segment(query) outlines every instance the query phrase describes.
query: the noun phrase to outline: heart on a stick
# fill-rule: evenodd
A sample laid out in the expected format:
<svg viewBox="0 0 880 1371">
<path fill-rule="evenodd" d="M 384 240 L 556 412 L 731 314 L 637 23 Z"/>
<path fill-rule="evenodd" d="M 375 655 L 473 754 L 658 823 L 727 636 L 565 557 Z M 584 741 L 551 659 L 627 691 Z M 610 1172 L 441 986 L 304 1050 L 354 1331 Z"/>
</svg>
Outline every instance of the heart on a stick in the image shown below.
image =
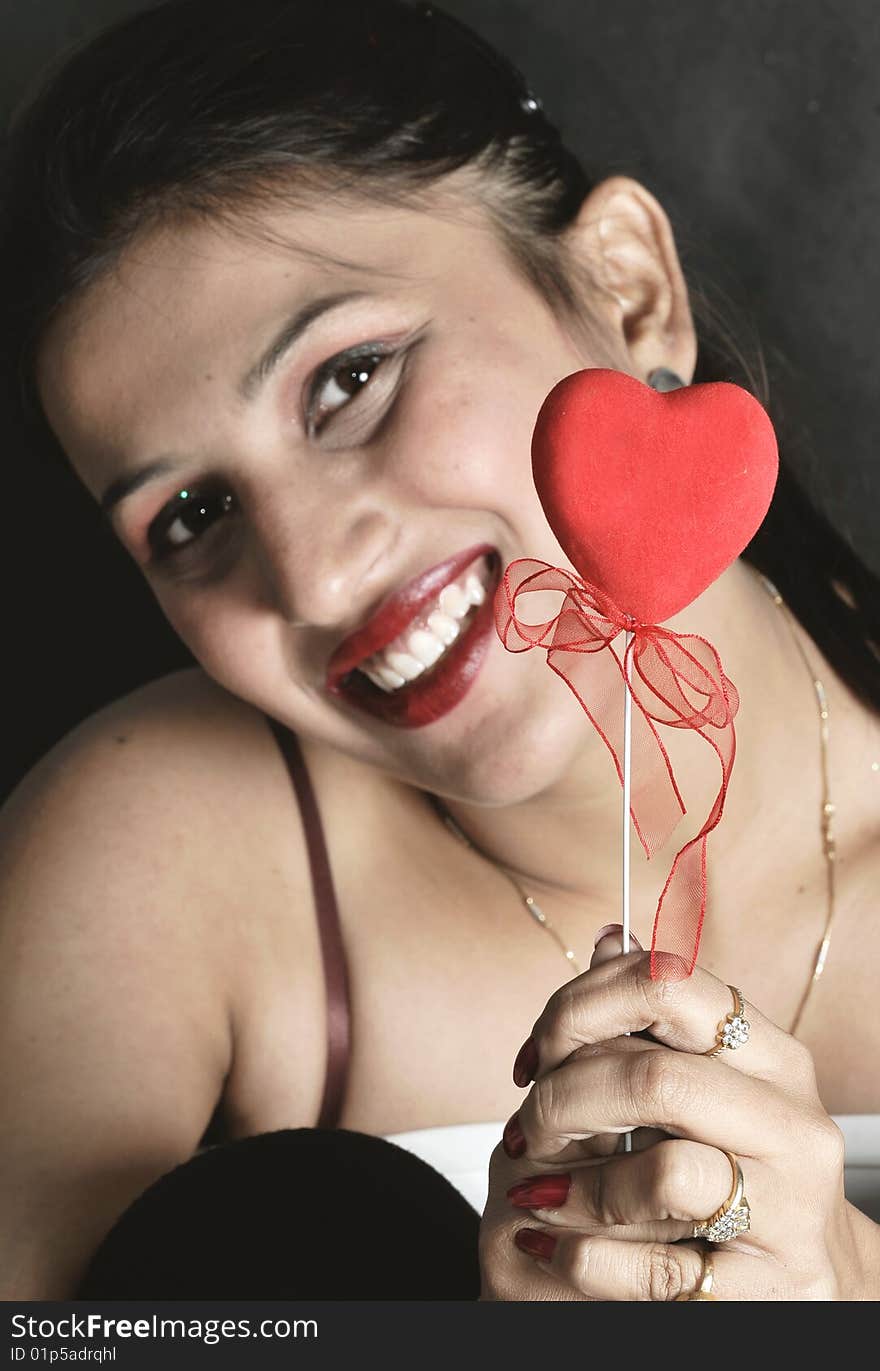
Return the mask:
<svg viewBox="0 0 880 1371">
<path fill-rule="evenodd" d="M 565 377 L 548 394 L 539 412 L 531 441 L 534 482 L 549 523 L 568 559 L 583 578 L 603 590 L 618 608 L 643 624 L 661 624 L 694 601 L 740 554 L 759 527 L 770 504 L 778 473 L 778 450 L 773 426 L 763 406 L 748 392 L 732 382 L 709 382 L 662 393 L 626 373 L 604 368 L 587 368 Z"/>
</svg>

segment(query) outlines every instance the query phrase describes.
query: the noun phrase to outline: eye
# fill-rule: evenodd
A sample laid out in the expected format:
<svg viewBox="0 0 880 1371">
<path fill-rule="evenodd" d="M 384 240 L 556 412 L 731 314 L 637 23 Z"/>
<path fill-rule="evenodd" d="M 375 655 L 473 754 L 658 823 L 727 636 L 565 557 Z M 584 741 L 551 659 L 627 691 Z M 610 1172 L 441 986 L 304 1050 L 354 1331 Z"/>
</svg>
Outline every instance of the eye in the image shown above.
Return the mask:
<svg viewBox="0 0 880 1371">
<path fill-rule="evenodd" d="M 395 354 L 374 344 L 368 344 L 337 355 L 319 368 L 309 389 L 308 408 L 307 416 L 310 430 L 319 434 L 332 420 L 333 415 L 344 408 L 366 388 L 383 362 Z M 315 421 L 329 412 L 330 420 Z"/>
<path fill-rule="evenodd" d="M 231 494 L 218 492 L 209 487 L 202 491 L 191 489 L 181 490 L 153 521 L 148 530 L 147 536 L 155 560 L 160 561 L 175 554 L 199 539 L 221 518 L 233 507 L 234 499 Z"/>
<path fill-rule="evenodd" d="M 321 366 L 316 373 L 308 390 L 307 417 L 310 432 L 317 435 L 332 422 L 333 415 L 345 408 L 367 387 L 382 363 L 396 356 L 396 351 L 371 342 L 336 355 Z M 182 490 L 159 513 L 148 528 L 147 535 L 154 561 L 159 562 L 171 558 L 197 542 L 235 506 L 234 496 L 209 485 L 199 490 L 192 488 Z M 330 418 L 316 423 L 317 414 L 329 414 Z"/>
</svg>

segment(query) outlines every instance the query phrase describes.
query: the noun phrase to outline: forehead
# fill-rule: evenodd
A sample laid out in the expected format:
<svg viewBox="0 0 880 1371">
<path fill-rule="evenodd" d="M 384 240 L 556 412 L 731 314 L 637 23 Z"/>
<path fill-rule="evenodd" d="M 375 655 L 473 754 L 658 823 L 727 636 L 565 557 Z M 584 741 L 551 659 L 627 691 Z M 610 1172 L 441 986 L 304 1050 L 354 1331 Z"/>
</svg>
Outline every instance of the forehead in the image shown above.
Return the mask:
<svg viewBox="0 0 880 1371">
<path fill-rule="evenodd" d="M 303 204 L 252 209 L 234 219 L 170 224 L 134 239 L 112 266 L 60 312 L 44 338 L 38 361 L 38 381 L 49 420 L 72 456 L 82 434 L 88 431 L 91 449 L 115 446 L 120 433 L 130 431 L 139 406 L 149 409 L 164 386 L 180 381 L 181 369 L 193 368 L 190 383 L 204 379 L 206 363 L 219 374 L 242 365 L 281 318 L 327 288 L 359 290 L 403 302 L 433 295 L 453 309 L 457 293 L 470 310 L 476 281 L 486 282 L 490 263 L 505 271 L 499 240 L 479 202 L 452 184 L 421 191 L 417 202 L 404 206 L 360 198 L 315 195 Z"/>
<path fill-rule="evenodd" d="M 158 332 L 172 337 L 197 326 L 201 316 L 216 323 L 215 305 L 220 299 L 244 320 L 261 312 L 265 296 L 275 295 L 280 280 L 291 297 L 298 286 L 318 288 L 332 278 L 383 294 L 401 294 L 450 274 L 461 274 L 463 241 L 467 240 L 469 253 L 498 254 L 499 242 L 480 206 L 455 192 L 433 189 L 421 193 L 418 203 L 405 207 L 352 197 L 315 197 L 297 207 L 272 206 L 214 220 L 184 221 L 152 230 L 133 239 L 113 264 L 59 313 L 45 337 L 40 356 L 41 375 L 59 363 L 58 350 L 87 357 L 97 344 L 97 334 L 123 343 L 129 326 L 136 323 L 141 339 Z"/>
</svg>

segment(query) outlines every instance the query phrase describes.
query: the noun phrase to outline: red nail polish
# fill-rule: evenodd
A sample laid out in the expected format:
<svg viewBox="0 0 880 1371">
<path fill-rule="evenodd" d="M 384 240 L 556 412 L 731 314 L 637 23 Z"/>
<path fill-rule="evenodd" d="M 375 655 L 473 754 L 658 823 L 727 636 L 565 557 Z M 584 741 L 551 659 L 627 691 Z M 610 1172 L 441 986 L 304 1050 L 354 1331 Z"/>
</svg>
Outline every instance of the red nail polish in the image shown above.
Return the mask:
<svg viewBox="0 0 880 1371">
<path fill-rule="evenodd" d="M 526 1151 L 526 1141 L 518 1122 L 518 1111 L 511 1116 L 505 1127 L 503 1134 L 502 1141 L 505 1152 L 512 1160 L 519 1157 Z"/>
<path fill-rule="evenodd" d="M 538 1067 L 538 1054 L 536 1045 L 533 1038 L 529 1037 L 520 1049 L 515 1060 L 513 1071 L 513 1079 L 515 1084 L 521 1088 L 526 1086 L 535 1078 Z"/>
<path fill-rule="evenodd" d="M 517 1230 L 514 1236 L 515 1244 L 522 1250 L 532 1256 L 541 1258 L 549 1261 L 552 1257 L 557 1241 L 556 1236 L 537 1230 L 525 1228 Z"/>
<path fill-rule="evenodd" d="M 570 1189 L 571 1177 L 568 1173 L 530 1177 L 512 1186 L 507 1192 L 508 1199 L 516 1206 L 533 1209 L 538 1208 L 557 1208 L 565 1203 Z"/>
</svg>

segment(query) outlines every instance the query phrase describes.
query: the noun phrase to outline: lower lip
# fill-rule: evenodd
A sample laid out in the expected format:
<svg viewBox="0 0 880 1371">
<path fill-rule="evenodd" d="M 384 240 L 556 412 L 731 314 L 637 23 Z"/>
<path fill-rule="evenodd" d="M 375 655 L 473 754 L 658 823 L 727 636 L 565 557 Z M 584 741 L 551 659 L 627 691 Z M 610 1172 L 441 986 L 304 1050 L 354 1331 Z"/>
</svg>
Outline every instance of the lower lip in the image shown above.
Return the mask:
<svg viewBox="0 0 880 1371">
<path fill-rule="evenodd" d="M 383 692 L 358 671 L 332 692 L 353 706 L 392 726 L 400 728 L 419 728 L 435 722 L 452 711 L 465 697 L 477 678 L 495 633 L 494 612 L 494 593 L 496 586 L 494 580 L 468 627 L 461 634 L 438 665 L 410 683 L 392 692 Z"/>
</svg>

